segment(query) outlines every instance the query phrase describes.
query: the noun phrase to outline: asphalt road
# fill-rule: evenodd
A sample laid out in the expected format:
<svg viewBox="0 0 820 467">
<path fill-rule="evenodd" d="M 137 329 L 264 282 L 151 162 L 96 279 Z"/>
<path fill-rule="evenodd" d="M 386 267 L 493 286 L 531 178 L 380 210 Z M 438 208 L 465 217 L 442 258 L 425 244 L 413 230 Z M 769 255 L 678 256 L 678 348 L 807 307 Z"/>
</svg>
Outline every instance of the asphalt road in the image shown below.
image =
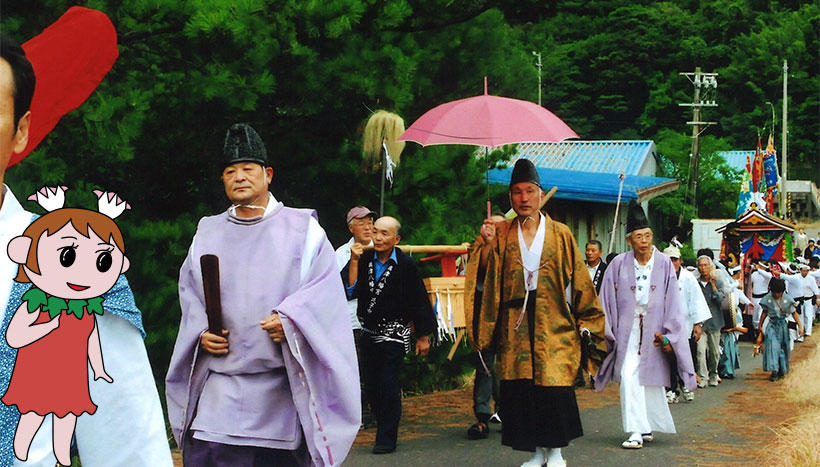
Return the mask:
<svg viewBox="0 0 820 467">
<path fill-rule="evenodd" d="M 626 437 L 622 430 L 617 384 L 612 383 L 602 394 L 588 389 L 578 389 L 577 393 L 585 435 L 564 448 L 563 454 L 569 465 L 622 466 L 723 465 L 740 461 L 738 455 L 759 446 L 759 437 L 738 436 L 728 429 L 724 419 L 734 415 L 726 415 L 730 399 L 737 401 L 769 384 L 761 370 L 761 358 L 752 359 L 752 343 L 740 342 L 741 367 L 735 380 L 724 380 L 719 386 L 699 389 L 693 402 L 670 404 L 678 434 L 657 434 L 654 441 L 637 450 L 626 450 L 619 446 Z M 375 429 L 363 430 L 345 462 L 345 466 L 416 466 L 421 465 L 444 466 L 516 466 L 530 457 L 530 453 L 515 451 L 500 444 L 500 425 L 492 425 L 489 439 L 472 441 L 466 439 L 466 429 L 473 423 L 469 390 L 448 392 L 425 403 L 424 397 L 405 399 L 404 410 L 397 451 L 391 454 L 375 455 L 370 453 Z M 444 405 L 439 412 L 432 404 Z"/>
</svg>

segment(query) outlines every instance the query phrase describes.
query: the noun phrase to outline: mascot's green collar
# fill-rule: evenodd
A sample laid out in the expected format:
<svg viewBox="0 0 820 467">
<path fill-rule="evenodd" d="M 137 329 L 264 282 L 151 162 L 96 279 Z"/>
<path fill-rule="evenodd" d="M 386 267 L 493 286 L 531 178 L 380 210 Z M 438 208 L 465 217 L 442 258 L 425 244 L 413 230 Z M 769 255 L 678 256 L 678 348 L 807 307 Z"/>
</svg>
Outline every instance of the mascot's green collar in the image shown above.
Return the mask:
<svg viewBox="0 0 820 467">
<path fill-rule="evenodd" d="M 88 314 L 103 314 L 102 302 L 105 300 L 101 297 L 92 298 L 87 300 L 81 299 L 72 299 L 68 300 L 54 296 L 48 296 L 45 292 L 35 287 L 33 287 L 22 295 L 22 300 L 27 302 L 27 309 L 29 314 L 42 307 L 42 311 L 46 311 L 52 319 L 61 314 L 63 310 L 67 310 L 67 314 L 74 314 L 77 319 L 81 319 L 85 308 Z"/>
</svg>

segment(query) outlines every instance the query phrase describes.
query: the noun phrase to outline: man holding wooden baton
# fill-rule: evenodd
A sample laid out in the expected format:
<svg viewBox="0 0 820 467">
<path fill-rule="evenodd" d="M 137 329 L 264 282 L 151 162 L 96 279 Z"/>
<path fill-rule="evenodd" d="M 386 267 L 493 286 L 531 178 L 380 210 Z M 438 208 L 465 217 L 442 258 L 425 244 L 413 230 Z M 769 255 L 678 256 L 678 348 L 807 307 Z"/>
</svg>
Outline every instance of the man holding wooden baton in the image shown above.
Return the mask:
<svg viewBox="0 0 820 467">
<path fill-rule="evenodd" d="M 177 442 L 181 447 L 185 466 L 234 465 L 250 466 L 285 465 L 334 465 L 343 462 L 361 424 L 357 361 L 346 302 L 339 280 L 334 252 L 312 210 L 286 208 L 268 190 L 273 174 L 262 139 L 248 124 L 234 124 L 228 131 L 223 149 L 225 164 L 221 179 L 232 205 L 227 211 L 201 220 L 180 274 L 179 290 L 182 313 L 180 329 L 166 380 L 169 418 Z M 207 255 L 216 255 L 218 284 L 204 276 Z M 221 308 L 221 317 L 212 312 Z"/>
</svg>

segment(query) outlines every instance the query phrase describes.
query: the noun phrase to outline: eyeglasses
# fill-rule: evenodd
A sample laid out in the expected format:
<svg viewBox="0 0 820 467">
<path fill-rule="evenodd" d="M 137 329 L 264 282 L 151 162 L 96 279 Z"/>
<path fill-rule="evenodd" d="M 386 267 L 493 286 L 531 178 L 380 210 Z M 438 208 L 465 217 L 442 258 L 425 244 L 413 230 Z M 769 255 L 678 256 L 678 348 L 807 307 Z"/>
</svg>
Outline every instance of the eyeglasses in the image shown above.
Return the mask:
<svg viewBox="0 0 820 467">
<path fill-rule="evenodd" d="M 353 219 L 355 220 L 351 221 L 350 225 L 358 226 L 359 227 L 364 226 L 368 226 L 372 227 L 374 222 L 370 219 L 365 220 L 361 219 Z"/>
<path fill-rule="evenodd" d="M 650 232 L 646 232 L 648 233 L 642 233 L 638 234 L 634 233 L 631 236 L 633 240 L 638 241 L 646 240 L 650 240 L 653 238 L 653 234 Z"/>
</svg>

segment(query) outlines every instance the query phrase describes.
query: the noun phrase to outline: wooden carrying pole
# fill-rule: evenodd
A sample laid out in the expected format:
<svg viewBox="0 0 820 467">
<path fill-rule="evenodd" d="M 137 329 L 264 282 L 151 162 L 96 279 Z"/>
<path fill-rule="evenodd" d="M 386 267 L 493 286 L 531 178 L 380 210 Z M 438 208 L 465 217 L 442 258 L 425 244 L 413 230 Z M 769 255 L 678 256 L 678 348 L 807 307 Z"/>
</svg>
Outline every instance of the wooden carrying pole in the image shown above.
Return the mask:
<svg viewBox="0 0 820 467">
<path fill-rule="evenodd" d="M 468 248 L 466 244 L 458 245 L 407 245 L 399 244 L 395 246 L 407 254 L 415 253 L 438 254 L 442 253 L 465 254 L 468 252 Z M 365 246 L 364 251 L 373 249 L 373 246 Z"/>
</svg>

